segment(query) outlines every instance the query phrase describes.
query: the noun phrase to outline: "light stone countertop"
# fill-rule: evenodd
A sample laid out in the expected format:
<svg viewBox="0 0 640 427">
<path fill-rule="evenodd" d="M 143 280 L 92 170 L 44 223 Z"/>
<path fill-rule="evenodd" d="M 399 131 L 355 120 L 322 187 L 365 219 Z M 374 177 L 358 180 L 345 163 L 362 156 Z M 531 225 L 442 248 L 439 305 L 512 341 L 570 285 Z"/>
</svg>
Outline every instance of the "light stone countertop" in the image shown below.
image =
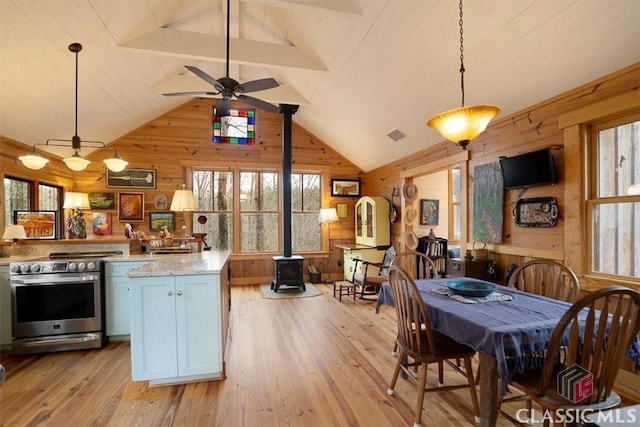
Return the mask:
<svg viewBox="0 0 640 427">
<path fill-rule="evenodd" d="M 150 260 L 151 262 L 140 267 L 131 270 L 126 274 L 131 278 L 157 276 L 173 276 L 196 275 L 221 274 L 220 273 L 229 256 L 229 251 L 214 250 L 197 253 L 185 254 L 157 255 L 153 257 L 147 255 L 145 259 L 143 256 L 134 260 Z M 133 261 L 132 256 L 127 256 L 128 260 Z"/>
</svg>

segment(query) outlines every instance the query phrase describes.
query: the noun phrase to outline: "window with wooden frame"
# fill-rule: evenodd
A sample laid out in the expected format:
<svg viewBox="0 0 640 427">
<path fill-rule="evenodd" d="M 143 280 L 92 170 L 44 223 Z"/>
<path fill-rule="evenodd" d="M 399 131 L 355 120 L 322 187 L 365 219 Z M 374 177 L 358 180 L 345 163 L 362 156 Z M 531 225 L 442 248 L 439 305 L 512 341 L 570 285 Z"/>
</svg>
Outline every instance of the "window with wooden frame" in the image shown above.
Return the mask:
<svg viewBox="0 0 640 427">
<path fill-rule="evenodd" d="M 461 235 L 461 196 L 460 173 L 460 168 L 451 168 L 449 171 L 449 213 L 450 211 L 449 220 L 449 242 L 456 242 L 460 241 Z"/>
<path fill-rule="evenodd" d="M 4 214 L 5 220 L 5 226 L 13 224 L 14 218 L 13 212 L 16 210 L 38 210 L 57 211 L 60 217 L 62 216 L 61 207 L 61 201 L 63 190 L 61 187 L 15 177 L 5 176 L 4 178 L 5 210 Z"/>
<path fill-rule="evenodd" d="M 592 124 L 589 133 L 589 159 L 587 171 L 588 190 L 587 195 L 587 239 L 590 257 L 588 268 L 590 274 L 605 276 L 615 276 L 628 279 L 640 280 L 640 201 L 640 113 L 636 113 Z"/>
</svg>

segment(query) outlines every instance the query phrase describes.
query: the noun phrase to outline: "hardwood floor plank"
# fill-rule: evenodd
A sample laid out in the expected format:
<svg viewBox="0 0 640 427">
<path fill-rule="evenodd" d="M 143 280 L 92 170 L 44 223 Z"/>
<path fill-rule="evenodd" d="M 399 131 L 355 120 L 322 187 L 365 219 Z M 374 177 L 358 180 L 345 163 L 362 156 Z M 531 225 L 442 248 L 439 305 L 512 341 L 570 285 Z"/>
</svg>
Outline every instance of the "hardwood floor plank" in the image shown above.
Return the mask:
<svg viewBox="0 0 640 427">
<path fill-rule="evenodd" d="M 233 287 L 230 320 L 230 337 L 227 349 L 227 380 L 157 387 L 149 387 L 147 382 L 131 382 L 129 343 L 116 341 L 101 349 L 20 356 L 0 353 L 0 362 L 8 369 L 7 382 L 0 389 L 0 427 L 43 426 L 63 427 L 76 426 L 226 426 L 411 426 L 416 395 L 416 385 L 406 380 L 399 380 L 394 397 L 385 394 L 397 359 L 391 353 L 395 333 L 395 312 L 388 306 L 375 315 L 375 302 L 338 300 L 333 298 L 331 286 L 316 285 L 324 294 L 315 297 L 294 299 L 262 299 L 258 286 Z M 452 392 L 430 393 L 425 397 L 423 419 L 426 426 L 472 426 L 473 418 L 467 389 Z M 446 383 L 464 382 L 464 378 L 446 369 Z M 437 380 L 437 369 L 429 368 L 428 383 L 433 386 Z M 505 419 L 499 417 L 497 426 L 510 425 Z"/>
</svg>

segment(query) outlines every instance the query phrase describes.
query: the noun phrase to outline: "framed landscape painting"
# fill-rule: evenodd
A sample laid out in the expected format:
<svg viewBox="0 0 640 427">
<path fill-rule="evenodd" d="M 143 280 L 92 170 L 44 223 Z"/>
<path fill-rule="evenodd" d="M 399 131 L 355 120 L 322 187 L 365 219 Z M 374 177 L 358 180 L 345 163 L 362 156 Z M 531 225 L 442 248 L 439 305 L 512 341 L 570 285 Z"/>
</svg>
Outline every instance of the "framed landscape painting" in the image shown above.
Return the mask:
<svg viewBox="0 0 640 427">
<path fill-rule="evenodd" d="M 109 210 L 114 209 L 115 205 L 114 197 L 114 193 L 108 192 L 94 192 L 89 194 L 89 201 L 91 210 L 102 210 L 100 209 Z"/>
<path fill-rule="evenodd" d="M 28 239 L 56 239 L 58 226 L 58 215 L 57 211 L 40 211 L 16 210 L 14 213 L 14 224 L 23 226 Z"/>
<path fill-rule="evenodd" d="M 356 197 L 360 196 L 360 180 L 346 179 L 331 179 L 331 196 L 337 197 L 338 196 L 352 197 Z"/>
<path fill-rule="evenodd" d="M 153 212 L 149 214 L 150 228 L 151 231 L 160 231 L 163 227 L 167 227 L 167 231 L 173 231 L 175 227 L 175 214 L 172 212 Z"/>
</svg>

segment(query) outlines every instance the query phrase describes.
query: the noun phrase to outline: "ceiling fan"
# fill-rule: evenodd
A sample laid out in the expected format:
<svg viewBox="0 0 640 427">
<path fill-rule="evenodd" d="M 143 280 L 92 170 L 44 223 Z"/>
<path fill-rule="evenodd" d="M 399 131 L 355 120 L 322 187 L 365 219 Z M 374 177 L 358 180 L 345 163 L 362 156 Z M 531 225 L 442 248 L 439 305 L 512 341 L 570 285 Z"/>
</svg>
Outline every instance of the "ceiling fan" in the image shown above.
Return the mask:
<svg viewBox="0 0 640 427">
<path fill-rule="evenodd" d="M 167 93 L 163 94 L 166 96 L 209 96 L 222 95 L 222 100 L 218 102 L 215 111 L 216 117 L 223 117 L 228 115 L 232 97 L 252 106 L 274 113 L 279 113 L 280 109 L 279 107 L 270 103 L 254 97 L 244 95 L 244 93 L 256 92 L 273 88 L 278 87 L 279 83 L 274 78 L 267 78 L 250 81 L 242 84 L 232 78 L 229 77 L 229 56 L 230 34 L 230 0 L 227 0 L 227 23 L 226 46 L 226 76 L 222 78 L 216 79 L 198 68 L 193 66 L 186 66 L 184 67 L 213 86 L 218 92 L 202 92 L 198 91 Z"/>
</svg>

